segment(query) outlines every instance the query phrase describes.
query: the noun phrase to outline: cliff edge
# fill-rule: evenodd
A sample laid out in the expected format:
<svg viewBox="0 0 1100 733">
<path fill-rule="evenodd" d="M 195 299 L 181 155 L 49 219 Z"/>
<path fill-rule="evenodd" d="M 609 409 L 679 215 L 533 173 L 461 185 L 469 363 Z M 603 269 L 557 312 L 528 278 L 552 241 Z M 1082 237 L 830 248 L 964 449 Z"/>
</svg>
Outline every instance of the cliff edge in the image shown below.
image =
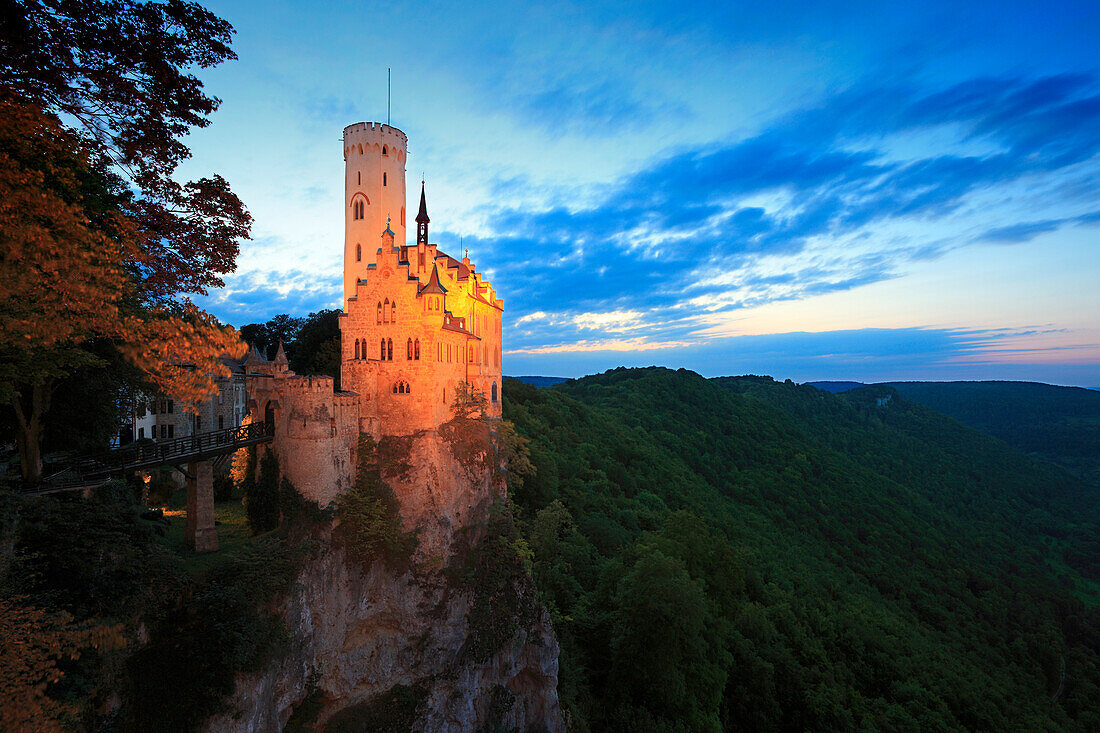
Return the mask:
<svg viewBox="0 0 1100 733">
<path fill-rule="evenodd" d="M 505 486 L 485 421 L 458 419 L 433 430 L 399 438 L 382 438 L 367 467 L 397 495 L 403 529 L 416 539 L 416 550 L 404 561 L 361 557 L 340 521 L 318 523 L 302 539 L 310 548 L 293 589 L 275 604 L 288 632 L 285 653 L 258 673 L 240 675 L 225 711 L 206 720 L 206 731 L 331 730 L 410 730 L 455 731 L 491 730 L 558 731 L 564 729 L 557 696 L 558 645 L 545 610 L 538 604 L 504 500 Z"/>
</svg>

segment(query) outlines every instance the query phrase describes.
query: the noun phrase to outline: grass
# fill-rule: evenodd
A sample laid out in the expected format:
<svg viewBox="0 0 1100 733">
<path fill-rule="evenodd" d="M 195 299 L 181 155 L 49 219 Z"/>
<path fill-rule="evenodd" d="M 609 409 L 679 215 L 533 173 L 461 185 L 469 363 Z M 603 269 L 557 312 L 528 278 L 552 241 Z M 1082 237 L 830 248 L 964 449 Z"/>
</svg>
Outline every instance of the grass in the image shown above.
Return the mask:
<svg viewBox="0 0 1100 733">
<path fill-rule="evenodd" d="M 215 520 L 219 546 L 217 551 L 205 553 L 196 553 L 187 546 L 185 535 L 186 519 L 185 503 L 186 491 L 174 493 L 164 510 L 169 523 L 166 534 L 157 541 L 182 558 L 185 568 L 192 577 L 201 578 L 212 568 L 238 555 L 256 539 L 265 535 L 254 536 L 251 532 L 244 507 L 239 497 L 215 504 Z M 177 501 L 181 493 L 184 501 Z"/>
</svg>

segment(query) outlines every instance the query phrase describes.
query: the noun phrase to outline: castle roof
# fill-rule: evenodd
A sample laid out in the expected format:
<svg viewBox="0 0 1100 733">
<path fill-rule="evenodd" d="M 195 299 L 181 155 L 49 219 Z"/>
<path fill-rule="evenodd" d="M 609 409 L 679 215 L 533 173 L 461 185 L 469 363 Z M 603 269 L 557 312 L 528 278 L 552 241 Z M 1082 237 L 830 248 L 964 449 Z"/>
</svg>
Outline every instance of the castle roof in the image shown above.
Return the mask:
<svg viewBox="0 0 1100 733">
<path fill-rule="evenodd" d="M 262 355 L 254 344 L 252 344 L 249 352 L 244 361 L 245 366 L 255 364 L 266 363 L 267 359 Z"/>
<path fill-rule="evenodd" d="M 288 360 L 284 350 L 284 346 L 282 340 L 280 339 L 277 351 L 274 360 L 275 363 L 282 364 L 288 364 Z"/>
<path fill-rule="evenodd" d="M 426 208 L 426 203 L 424 181 L 422 181 L 422 187 L 419 210 L 415 220 L 418 223 L 430 223 Z"/>
<path fill-rule="evenodd" d="M 445 295 L 448 291 L 441 285 L 438 274 L 438 267 L 433 264 L 432 273 L 428 282 L 424 287 L 419 290 L 419 295 L 432 294 L 438 294 Z"/>
</svg>

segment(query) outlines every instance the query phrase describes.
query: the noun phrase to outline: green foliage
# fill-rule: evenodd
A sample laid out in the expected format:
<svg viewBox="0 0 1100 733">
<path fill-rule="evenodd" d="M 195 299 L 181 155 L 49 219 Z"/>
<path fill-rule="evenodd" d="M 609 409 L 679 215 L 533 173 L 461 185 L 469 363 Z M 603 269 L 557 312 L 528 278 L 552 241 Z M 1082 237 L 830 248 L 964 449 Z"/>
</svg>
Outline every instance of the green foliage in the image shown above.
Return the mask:
<svg viewBox="0 0 1100 733">
<path fill-rule="evenodd" d="M 309 527 L 315 527 L 329 522 L 331 518 L 331 512 L 318 506 L 317 503 L 306 498 L 298 491 L 288 479 L 284 477 L 280 482 L 278 503 L 281 517 L 283 521 L 292 524 L 301 523 Z"/>
<path fill-rule="evenodd" d="M 278 525 L 280 512 L 280 472 L 277 458 L 272 450 L 264 450 L 260 461 L 258 478 L 254 481 L 246 480 L 244 488 L 244 500 L 250 525 L 255 535 L 272 530 Z"/>
<path fill-rule="evenodd" d="M 278 315 L 265 323 L 247 324 L 240 329 L 242 339 L 255 346 L 272 359 L 278 344 L 281 340 L 292 370 L 300 374 L 329 376 L 334 378 L 336 389 L 340 389 L 340 351 L 339 308 L 311 313 L 305 318 L 294 318 L 284 314 Z"/>
<path fill-rule="evenodd" d="M 377 447 L 369 436 L 364 434 L 360 437 L 358 454 L 359 458 L 355 485 L 337 499 L 336 514 L 340 521 L 340 536 L 345 542 L 351 556 L 367 565 L 379 558 L 392 567 L 398 568 L 407 566 L 416 548 L 416 533 L 403 531 L 399 510 L 400 506 L 394 490 L 382 479 Z"/>
<path fill-rule="evenodd" d="M 214 500 L 217 502 L 226 502 L 231 500 L 235 486 L 232 478 L 227 471 L 219 471 L 214 474 L 213 481 L 213 488 Z"/>
<path fill-rule="evenodd" d="M 330 718 L 325 727 L 326 733 L 373 733 L 377 731 L 390 731 L 397 733 L 413 730 L 418 710 L 427 697 L 427 689 L 420 684 L 412 687 L 396 684 L 393 688 L 372 700 L 352 706 L 338 712 Z"/>
<path fill-rule="evenodd" d="M 1100 391 L 1027 382 L 904 382 L 891 384 L 902 396 L 930 407 L 973 427 L 995 436 L 1021 450 L 1065 466 L 1096 485 L 1100 485 Z"/>
<path fill-rule="evenodd" d="M 533 553 L 532 568 L 540 598 L 548 605 L 562 646 L 559 693 L 577 727 L 625 730 L 746 730 L 961 729 L 1093 730 L 1100 726 L 1100 596 L 1094 574 L 1100 498 L 1064 472 L 1026 457 L 883 386 L 836 395 L 756 376 L 707 380 L 683 370 L 621 369 L 540 390 L 508 380 L 503 414 L 529 442 L 530 472 L 512 494 L 517 522 Z"/>
<path fill-rule="evenodd" d="M 222 700 L 233 691 L 236 673 L 257 670 L 279 650 L 287 635 L 281 620 L 260 608 L 289 589 L 297 573 L 299 552 L 279 537 L 273 536 L 258 540 L 246 550 L 211 571 L 189 600 L 170 615 L 149 642 L 128 660 L 133 705 L 128 724 L 135 730 L 185 731 L 195 728 L 205 717 L 221 709 Z"/>
<path fill-rule="evenodd" d="M 537 610 L 534 591 L 529 582 L 523 555 L 526 547 L 507 511 L 504 501 L 498 500 L 489 508 L 488 519 L 484 524 L 464 527 L 457 533 L 445 574 L 453 589 L 470 594 L 471 602 L 466 616 L 467 638 L 462 654 L 476 663 L 483 663 L 511 643 L 519 629 L 526 627 L 534 620 Z"/>
</svg>

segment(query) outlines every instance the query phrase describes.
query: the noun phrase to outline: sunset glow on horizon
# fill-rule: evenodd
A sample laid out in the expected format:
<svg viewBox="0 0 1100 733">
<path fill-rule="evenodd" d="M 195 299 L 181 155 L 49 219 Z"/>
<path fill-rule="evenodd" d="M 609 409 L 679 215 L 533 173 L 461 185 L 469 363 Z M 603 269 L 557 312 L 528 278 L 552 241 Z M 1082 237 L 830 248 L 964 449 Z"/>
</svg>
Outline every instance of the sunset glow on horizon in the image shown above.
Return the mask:
<svg viewBox="0 0 1100 733">
<path fill-rule="evenodd" d="M 656 364 L 716 375 L 755 373 L 796 380 L 1015 379 L 1100 388 L 1100 71 L 1094 43 L 1100 35 L 1100 7 L 1094 3 L 923 3 L 909 7 L 881 3 L 643 4 L 626 9 L 610 4 L 391 5 L 383 25 L 356 3 L 214 2 L 210 9 L 235 25 L 238 60 L 201 74 L 208 91 L 224 101 L 208 127 L 188 137 L 194 156 L 179 172 L 218 170 L 255 216 L 254 230 L 225 286 L 196 302 L 233 326 L 341 306 L 344 216 L 341 132 L 348 123 L 387 120 L 386 73 L 392 67 L 390 121 L 408 135 L 407 187 L 412 211 L 424 176 L 434 242 L 453 257 L 465 250 L 504 300 L 504 374 L 578 376 L 614 367 Z"/>
</svg>

